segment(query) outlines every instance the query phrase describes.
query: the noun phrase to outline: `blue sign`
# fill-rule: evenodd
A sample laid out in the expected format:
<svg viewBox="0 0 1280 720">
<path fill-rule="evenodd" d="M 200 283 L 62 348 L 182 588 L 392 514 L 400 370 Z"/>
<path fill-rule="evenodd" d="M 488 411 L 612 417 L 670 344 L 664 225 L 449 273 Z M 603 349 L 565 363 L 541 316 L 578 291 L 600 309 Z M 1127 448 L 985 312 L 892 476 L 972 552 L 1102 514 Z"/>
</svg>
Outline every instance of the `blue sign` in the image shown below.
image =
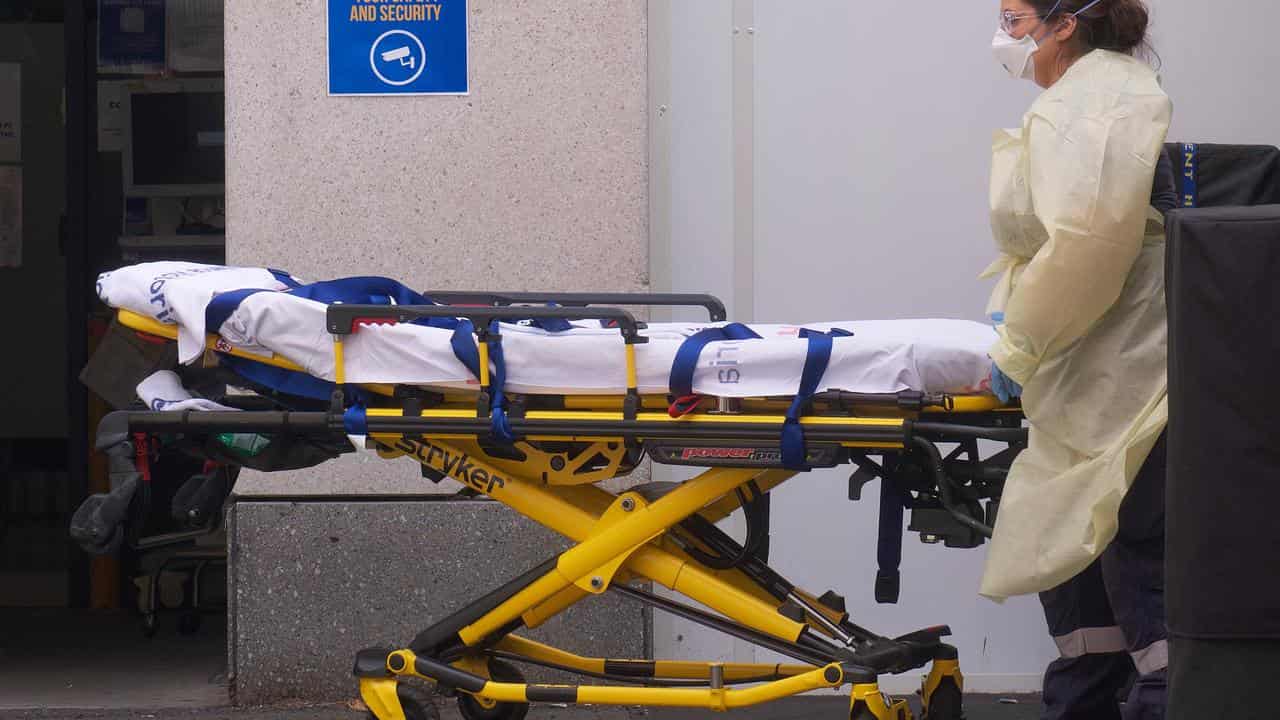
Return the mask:
<svg viewBox="0 0 1280 720">
<path fill-rule="evenodd" d="M 99 0 L 99 65 L 107 68 L 125 66 L 144 66 L 152 68 L 163 68 L 165 61 L 165 0 Z"/>
<path fill-rule="evenodd" d="M 467 0 L 328 0 L 328 57 L 329 91 L 331 95 L 463 94 L 468 93 L 468 35 Z"/>
</svg>

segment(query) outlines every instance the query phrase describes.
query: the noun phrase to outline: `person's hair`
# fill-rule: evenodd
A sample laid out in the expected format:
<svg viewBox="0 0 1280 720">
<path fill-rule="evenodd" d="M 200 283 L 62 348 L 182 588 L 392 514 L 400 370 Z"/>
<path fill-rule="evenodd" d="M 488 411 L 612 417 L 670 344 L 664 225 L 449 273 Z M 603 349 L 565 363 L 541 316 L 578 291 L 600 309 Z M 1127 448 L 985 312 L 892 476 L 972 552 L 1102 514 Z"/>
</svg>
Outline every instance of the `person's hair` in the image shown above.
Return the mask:
<svg viewBox="0 0 1280 720">
<path fill-rule="evenodd" d="M 1076 16 L 1078 28 L 1073 37 L 1082 53 L 1097 49 L 1113 51 L 1141 58 L 1150 62 L 1156 57 L 1149 40 L 1150 13 L 1145 0 L 1102 0 Z M 1027 0 L 1047 22 L 1060 17 L 1069 17 L 1090 4 L 1091 0 L 1063 0 L 1059 3 L 1054 0 Z M 1052 12 L 1052 17 L 1043 17 Z"/>
</svg>

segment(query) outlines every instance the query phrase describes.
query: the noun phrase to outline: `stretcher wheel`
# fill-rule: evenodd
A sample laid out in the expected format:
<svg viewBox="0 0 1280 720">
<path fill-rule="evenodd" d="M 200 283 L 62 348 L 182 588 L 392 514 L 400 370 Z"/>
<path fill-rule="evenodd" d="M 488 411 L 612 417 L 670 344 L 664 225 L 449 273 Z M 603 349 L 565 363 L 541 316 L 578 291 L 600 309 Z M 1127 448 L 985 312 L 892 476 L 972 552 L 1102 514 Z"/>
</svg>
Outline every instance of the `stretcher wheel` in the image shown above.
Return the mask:
<svg viewBox="0 0 1280 720">
<path fill-rule="evenodd" d="M 440 713 L 430 695 L 422 689 L 401 682 L 396 687 L 396 694 L 403 712 L 405 720 L 440 720 Z M 371 720 L 380 720 L 371 710 L 366 716 Z"/>
<path fill-rule="evenodd" d="M 962 697 L 962 691 L 951 678 L 944 678 L 929 700 L 927 708 L 923 715 L 921 720 L 963 720 Z"/>
<path fill-rule="evenodd" d="M 467 720 L 523 720 L 529 712 L 529 705 L 525 703 L 497 703 L 488 708 L 484 707 L 479 700 L 469 694 L 460 694 L 457 702 L 462 716 Z M 526 679 L 517 668 L 503 661 L 493 660 L 489 663 L 490 678 L 497 682 L 505 683 L 524 684 Z"/>
</svg>

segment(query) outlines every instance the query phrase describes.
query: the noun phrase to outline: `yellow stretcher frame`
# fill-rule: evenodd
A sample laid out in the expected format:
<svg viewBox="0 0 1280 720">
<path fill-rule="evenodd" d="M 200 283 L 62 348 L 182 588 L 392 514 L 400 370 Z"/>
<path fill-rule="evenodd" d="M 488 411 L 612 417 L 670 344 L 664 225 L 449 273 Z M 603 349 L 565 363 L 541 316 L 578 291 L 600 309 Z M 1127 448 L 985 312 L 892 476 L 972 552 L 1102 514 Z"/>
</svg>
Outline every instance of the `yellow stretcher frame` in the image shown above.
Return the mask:
<svg viewBox="0 0 1280 720">
<path fill-rule="evenodd" d="M 634 491 L 613 494 L 593 484 L 620 471 L 627 448 L 646 439 L 641 431 L 631 435 L 529 433 L 515 446 L 524 456 L 517 459 L 489 453 L 479 431 L 432 433 L 431 425 L 484 420 L 472 393 L 446 393 L 444 403 L 409 414 L 406 409 L 372 408 L 365 413 L 373 423 L 367 439 L 383 458 L 410 457 L 437 475 L 449 477 L 570 539 L 574 545 L 540 568 L 444 621 L 447 652 L 435 658 L 422 645 L 429 628 L 409 648 L 365 651 L 357 662 L 362 698 L 380 720 L 401 720 L 407 716 L 400 680 L 424 680 L 469 697 L 488 710 L 547 700 L 587 704 L 695 707 L 722 710 L 759 704 L 809 691 L 852 685 L 850 717 L 900 720 L 911 717 L 904 701 L 891 701 L 879 692 L 876 673 L 853 662 L 770 665 L 585 658 L 515 635 L 516 627 L 534 628 L 580 600 L 647 580 L 691 599 L 759 637 L 797 647 L 819 634 L 832 642 L 847 641 L 847 615 L 798 587 L 788 596 L 802 603 L 801 616 L 783 611 L 785 603 L 740 569 L 716 570 L 699 563 L 673 530 L 690 516 L 699 516 L 713 523 L 743 507 L 740 492 L 750 484 L 763 495 L 797 474 L 777 469 L 712 467 L 655 499 Z M 613 426 L 625 420 L 640 427 L 716 434 L 719 428 L 776 427 L 785 402 L 747 398 L 735 414 L 697 412 L 677 418 L 656 409 L 666 407 L 666 398 L 639 397 L 636 392 L 634 346 L 626 344 L 630 409 L 626 397 L 567 396 L 563 410 L 530 410 L 522 416 L 525 422 Z M 642 682 L 679 681 L 706 682 L 706 687 L 546 686 L 494 680 L 490 661 L 504 657 L 602 677 L 622 674 Z M 839 446 L 857 450 L 904 450 L 907 425 L 919 412 L 886 417 L 805 415 L 800 421 L 806 431 L 826 429 L 877 434 L 876 438 L 841 440 Z M 930 672 L 921 682 L 928 720 L 957 720 L 963 680 L 953 648 L 940 644 Z M 1009 411 L 992 398 L 956 396 L 922 411 L 964 414 Z M 543 452 L 537 443 L 590 443 L 579 455 L 608 458 L 603 468 L 582 473 L 565 453 Z M 287 358 L 245 352 L 210 334 L 207 349 L 289 370 L 304 371 Z M 147 334 L 176 340 L 177 328 L 127 311 L 119 311 L 120 324 Z M 420 421 L 426 432 L 377 431 L 376 420 L 406 420 Z M 335 336 L 336 379 L 341 384 L 345 375 L 342 337 Z M 488 344 L 481 335 L 481 390 L 488 390 Z M 954 718 L 939 709 L 948 693 L 954 693 Z M 394 395 L 394 386 L 361 386 L 386 397 Z M 744 690 L 725 687 L 742 682 L 754 683 Z"/>
<path fill-rule="evenodd" d="M 500 484 L 485 485 L 485 494 L 577 543 L 557 558 L 555 565 L 512 596 L 458 631 L 465 655 L 452 665 L 459 669 L 484 667 L 477 656 L 487 641 L 514 623 L 531 629 L 580 599 L 606 591 L 611 584 L 637 579 L 650 580 L 710 608 L 754 630 L 795 643 L 806 630 L 826 633 L 822 625 L 798 622 L 780 614 L 781 604 L 736 572 L 714 572 L 701 567 L 664 535 L 683 518 L 701 511 L 716 519 L 726 513 L 722 501 L 752 479 L 763 488 L 773 488 L 796 475 L 788 471 L 712 468 L 651 503 L 632 491 L 616 495 L 593 485 L 558 486 L 532 481 L 475 457 L 484 451 L 475 443 L 372 435 L 384 456 L 412 455 L 426 466 L 474 488 L 474 475 L 503 478 Z M 759 704 L 814 690 L 846 685 L 848 668 L 836 663 L 821 666 L 629 661 L 584 658 L 508 633 L 491 648 L 517 657 L 600 676 L 609 664 L 632 663 L 648 666 L 652 679 L 710 679 L 717 674 L 725 684 L 751 679 L 766 680 L 750 690 L 580 686 L 572 688 L 547 688 L 489 680 L 468 694 L 493 703 L 526 703 L 549 697 L 582 704 L 674 706 L 725 710 Z M 855 686 L 852 704 L 874 718 L 909 717 L 905 704 L 881 698 L 875 678 L 863 678 Z M 410 648 L 387 653 L 387 671 L 396 676 L 440 682 L 441 667 L 428 664 Z M 949 681 L 956 691 L 963 690 L 963 679 L 955 658 L 938 658 L 922 686 L 929 699 Z M 380 678 L 361 678 L 362 694 L 370 706 L 387 701 L 376 698 L 395 690 Z"/>
</svg>

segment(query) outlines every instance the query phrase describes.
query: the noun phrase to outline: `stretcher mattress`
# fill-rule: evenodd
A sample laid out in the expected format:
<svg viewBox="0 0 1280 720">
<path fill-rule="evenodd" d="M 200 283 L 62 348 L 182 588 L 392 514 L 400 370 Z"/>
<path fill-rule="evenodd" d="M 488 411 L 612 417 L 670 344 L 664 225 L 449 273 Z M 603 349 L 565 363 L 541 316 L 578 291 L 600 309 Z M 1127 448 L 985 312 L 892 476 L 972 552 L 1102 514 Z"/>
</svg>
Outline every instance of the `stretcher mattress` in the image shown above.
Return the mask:
<svg viewBox="0 0 1280 720">
<path fill-rule="evenodd" d="M 958 394 L 984 392 L 990 366 L 987 351 L 997 338 L 993 329 L 978 322 L 944 319 L 817 322 L 802 324 L 750 324 L 760 339 L 712 342 L 701 351 L 692 382 L 696 394 L 725 397 L 788 396 L 798 391 L 810 343 L 801 337 L 801 329 L 825 332 L 838 328 L 853 335 L 833 338 L 831 357 L 817 389 L 867 393 L 925 392 Z M 265 355 L 275 354 L 298 364 L 313 376 L 332 382 L 335 378 L 334 345 L 325 325 L 326 304 L 295 295 L 298 280 L 276 270 L 201 265 L 182 262 L 160 262 L 131 266 L 101 275 L 96 291 L 106 304 L 179 326 L 179 360 L 191 364 L 204 353 L 206 333 L 216 333 L 226 345 Z M 595 321 L 581 321 L 558 333 L 529 325 L 503 325 L 502 332 L 507 391 L 529 394 L 620 394 L 627 388 L 622 334 Z M 410 384 L 442 388 L 475 388 L 479 382 L 451 350 L 451 330 L 409 324 L 364 326 L 345 340 L 345 376 L 348 383 Z M 649 341 L 636 347 L 639 390 L 647 394 L 668 394 L 673 361 L 684 340 L 715 323 L 651 323 L 641 332 Z M 216 296 L 251 289 L 218 327 L 206 327 L 206 307 Z"/>
</svg>

